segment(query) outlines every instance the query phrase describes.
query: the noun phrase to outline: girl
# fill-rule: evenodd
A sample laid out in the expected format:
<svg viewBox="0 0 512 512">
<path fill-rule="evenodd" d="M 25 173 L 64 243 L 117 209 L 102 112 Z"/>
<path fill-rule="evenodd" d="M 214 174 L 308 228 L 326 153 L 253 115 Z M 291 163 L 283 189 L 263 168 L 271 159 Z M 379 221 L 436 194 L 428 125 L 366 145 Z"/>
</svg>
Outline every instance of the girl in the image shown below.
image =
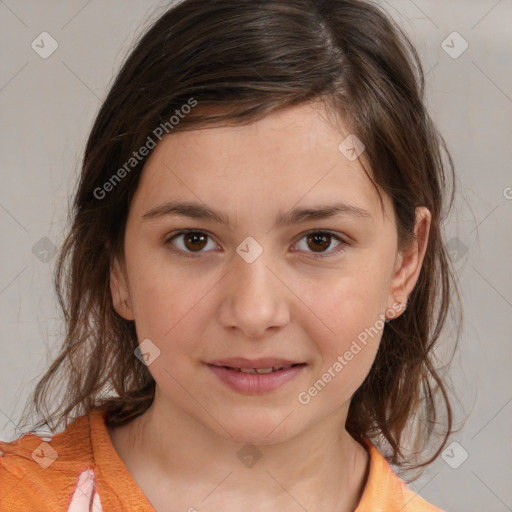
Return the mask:
<svg viewBox="0 0 512 512">
<path fill-rule="evenodd" d="M 440 151 L 445 150 L 453 179 L 452 160 L 423 103 L 423 75 L 417 53 L 400 29 L 377 5 L 361 0 L 185 0 L 163 14 L 139 41 L 122 68 L 100 110 L 88 141 L 73 209 L 72 226 L 62 248 L 55 278 L 67 329 L 62 350 L 34 391 L 33 405 L 54 436 L 45 440 L 32 433 L 0 446 L 0 510 L 5 511 L 234 511 L 440 511 L 409 489 L 390 467 L 420 468 L 433 461 L 445 446 L 452 427 L 450 402 L 443 381 L 437 373 L 433 351 L 443 329 L 455 284 L 441 233 L 445 201 L 450 208 L 454 196 L 444 197 L 447 178 Z M 442 424 L 442 442 L 433 455 L 419 461 L 437 424 Z M 58 409 L 49 411 L 47 404 L 57 378 L 66 384 Z M 437 395 L 442 397 L 446 415 L 441 423 Z"/>
</svg>

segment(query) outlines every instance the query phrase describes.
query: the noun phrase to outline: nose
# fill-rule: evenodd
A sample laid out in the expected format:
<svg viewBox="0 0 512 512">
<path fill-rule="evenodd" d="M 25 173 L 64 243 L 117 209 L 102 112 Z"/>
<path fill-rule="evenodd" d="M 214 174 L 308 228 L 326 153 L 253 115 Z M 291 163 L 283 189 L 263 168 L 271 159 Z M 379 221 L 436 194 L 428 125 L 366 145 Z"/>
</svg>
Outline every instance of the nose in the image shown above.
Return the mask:
<svg viewBox="0 0 512 512">
<path fill-rule="evenodd" d="M 289 299 L 291 293 L 278 276 L 273 264 L 266 256 L 265 251 L 254 261 L 250 264 L 236 254 L 231 270 L 224 280 L 222 299 L 219 307 L 218 320 L 224 328 L 249 338 L 258 339 L 283 328 L 290 320 Z"/>
</svg>

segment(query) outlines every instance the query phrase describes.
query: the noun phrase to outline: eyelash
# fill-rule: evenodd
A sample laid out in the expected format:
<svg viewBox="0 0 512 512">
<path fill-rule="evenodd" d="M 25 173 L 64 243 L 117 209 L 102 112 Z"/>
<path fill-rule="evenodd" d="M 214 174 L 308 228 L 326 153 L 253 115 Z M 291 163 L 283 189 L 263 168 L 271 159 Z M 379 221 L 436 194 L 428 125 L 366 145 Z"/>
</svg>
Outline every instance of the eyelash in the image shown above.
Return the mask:
<svg viewBox="0 0 512 512">
<path fill-rule="evenodd" d="M 338 241 L 340 245 L 329 251 L 321 253 L 311 253 L 313 259 L 323 259 L 332 257 L 344 251 L 349 244 L 338 235 L 335 233 L 328 230 L 312 230 L 303 234 L 297 243 L 309 235 L 314 234 L 326 234 Z M 209 239 L 213 239 L 207 232 L 195 229 L 189 229 L 187 230 L 181 230 L 172 234 L 166 238 L 165 245 L 168 245 L 173 252 L 188 257 L 194 257 L 203 253 L 199 251 L 195 253 L 191 252 L 186 252 L 180 249 L 175 248 L 171 242 L 179 236 L 191 233 L 197 233 L 206 235 Z M 300 252 L 298 249 L 293 252 Z"/>
</svg>

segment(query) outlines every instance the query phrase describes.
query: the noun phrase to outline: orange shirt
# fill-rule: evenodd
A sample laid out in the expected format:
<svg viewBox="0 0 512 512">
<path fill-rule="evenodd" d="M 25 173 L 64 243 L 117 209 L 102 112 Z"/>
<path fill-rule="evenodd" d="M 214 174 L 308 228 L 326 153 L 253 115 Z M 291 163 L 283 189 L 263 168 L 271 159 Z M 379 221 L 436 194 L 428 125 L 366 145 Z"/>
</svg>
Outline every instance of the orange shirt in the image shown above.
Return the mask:
<svg viewBox="0 0 512 512">
<path fill-rule="evenodd" d="M 112 445 L 104 420 L 103 410 L 97 407 L 88 414 L 75 419 L 60 433 L 54 435 L 52 440 L 47 442 L 34 434 L 26 434 L 12 443 L 0 442 L 0 449 L 4 454 L 0 459 L 0 512 L 154 512 L 153 508 L 134 480 Z M 444 512 L 427 502 L 411 490 L 398 477 L 378 450 L 366 439 L 366 443 L 370 456 L 370 471 L 363 495 L 355 512 Z"/>
</svg>

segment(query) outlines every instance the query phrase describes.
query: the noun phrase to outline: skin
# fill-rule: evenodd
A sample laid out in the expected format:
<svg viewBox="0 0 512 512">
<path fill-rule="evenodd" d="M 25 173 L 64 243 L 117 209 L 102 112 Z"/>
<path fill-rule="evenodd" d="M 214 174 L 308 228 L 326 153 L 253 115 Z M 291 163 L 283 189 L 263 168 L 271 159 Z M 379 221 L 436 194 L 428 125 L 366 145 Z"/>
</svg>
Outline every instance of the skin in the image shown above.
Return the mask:
<svg viewBox="0 0 512 512">
<path fill-rule="evenodd" d="M 127 425 L 109 431 L 115 449 L 155 510 L 194 510 L 312 510 L 354 511 L 367 481 L 368 453 L 344 428 L 351 398 L 368 373 L 381 340 L 382 328 L 307 405 L 298 401 L 298 393 L 308 390 L 366 328 L 377 325 L 382 318 L 400 302 L 405 303 L 418 278 L 426 248 L 431 215 L 425 207 L 416 209 L 416 240 L 403 254 L 399 250 L 392 202 L 382 191 L 385 209 L 384 216 L 375 189 L 361 167 L 360 158 L 350 162 L 337 148 L 349 132 L 339 123 L 331 122 L 322 104 L 305 104 L 271 114 L 249 125 L 216 127 L 175 133 L 161 140 L 147 162 L 129 211 L 125 235 L 125 259 L 112 262 L 111 289 L 115 308 L 124 319 L 135 320 L 139 342 L 149 338 L 161 352 L 148 368 L 156 382 L 156 397 L 150 409 Z M 251 358 L 273 356 L 308 363 L 295 378 L 273 392 L 249 396 L 227 387 L 204 363 L 232 356 Z M 367 210 L 372 218 L 366 220 L 345 215 L 276 227 L 274 217 L 295 207 L 312 207 L 340 199 Z M 194 201 L 224 213 L 231 221 L 230 228 L 216 221 L 173 216 L 143 220 L 143 214 L 171 199 Z M 262 254 L 249 264 L 235 250 L 250 235 L 263 249 Z M 335 232 L 347 245 L 336 254 L 340 241 L 328 237 L 323 251 L 304 235 L 310 230 Z M 209 236 L 198 252 L 184 235 L 168 241 L 172 234 L 181 229 L 198 229 Z M 242 464 L 236 454 L 245 443 L 254 444 L 262 458 L 251 468 Z"/>
</svg>

